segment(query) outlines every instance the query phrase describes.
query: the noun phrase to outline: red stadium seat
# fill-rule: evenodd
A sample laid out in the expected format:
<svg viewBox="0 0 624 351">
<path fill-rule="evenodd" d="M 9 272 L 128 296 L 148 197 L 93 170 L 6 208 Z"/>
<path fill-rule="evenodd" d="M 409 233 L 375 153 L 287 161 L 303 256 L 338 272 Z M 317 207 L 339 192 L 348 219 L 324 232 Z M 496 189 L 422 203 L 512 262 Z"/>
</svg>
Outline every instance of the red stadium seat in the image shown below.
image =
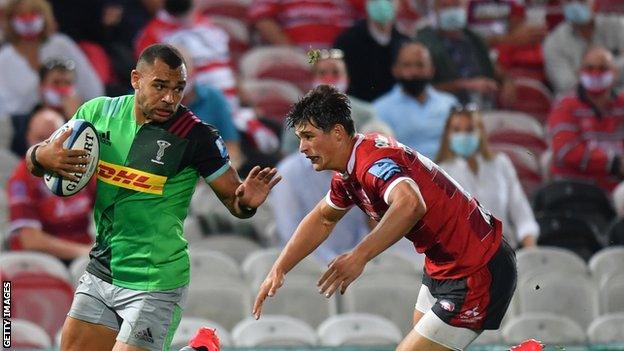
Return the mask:
<svg viewBox="0 0 624 351">
<path fill-rule="evenodd" d="M 518 78 L 514 80 L 516 87 L 516 101 L 513 103 L 502 103 L 502 108 L 512 110 L 525 112 L 533 116 L 543 123 L 544 123 L 551 108 L 553 98 L 551 94 L 544 84 L 536 80 L 528 78 Z"/>
<path fill-rule="evenodd" d="M 53 340 L 57 332 L 62 326 L 64 322 L 71 305 L 73 297 L 73 289 L 70 283 L 57 277 L 43 273 L 34 273 L 25 272 L 14 275 L 12 274 L 6 277 L 12 281 L 12 317 L 19 318 L 30 321 L 42 327 Z"/>
<path fill-rule="evenodd" d="M 502 144 L 493 144 L 492 147 L 493 151 L 505 153 L 510 159 L 515 169 L 525 194 L 530 198 L 535 191 L 539 188 L 542 182 L 541 169 L 539 160 L 537 156 L 527 149 L 516 145 Z"/>
<path fill-rule="evenodd" d="M 211 16 L 211 21 L 216 25 L 220 27 L 227 32 L 230 38 L 229 44 L 230 54 L 233 62 L 238 63 L 240 58 L 250 47 L 250 36 L 248 27 L 246 23 L 235 18 L 222 16 Z"/>
<path fill-rule="evenodd" d="M 621 0 L 596 0 L 594 5 L 597 12 L 603 13 L 607 14 L 620 15 L 624 14 L 624 2 Z"/>
<path fill-rule="evenodd" d="M 251 50 L 241 57 L 239 64 L 242 76 L 246 79 L 271 79 L 289 82 L 295 85 L 302 91 L 306 91 L 311 88 L 312 76 L 309 60 L 305 53 L 297 49 L 288 47 L 259 47 Z"/>
<path fill-rule="evenodd" d="M 544 127 L 530 115 L 519 111 L 493 110 L 495 111 L 484 111 L 482 114 L 484 124 L 488 134 L 494 131 L 508 130 L 528 133 L 540 138 L 544 137 Z"/>
<path fill-rule="evenodd" d="M 102 46 L 96 43 L 88 41 L 80 41 L 79 44 L 81 51 L 86 55 L 97 74 L 101 79 L 103 84 L 108 84 L 113 81 L 114 77 L 111 61 L 108 55 Z"/>
<path fill-rule="evenodd" d="M 292 104 L 297 101 L 301 94 L 297 87 L 289 83 L 275 80 L 259 80 L 257 81 L 244 81 L 242 84 L 242 89 L 244 93 L 251 101 L 255 108 L 259 110 L 261 115 L 277 122 L 282 123 Z"/>
<path fill-rule="evenodd" d="M 247 21 L 247 11 L 250 4 L 252 0 L 206 0 L 202 1 L 201 12 L 206 15 L 213 16 L 213 15 L 222 16 L 232 17 L 243 21 Z"/>
<path fill-rule="evenodd" d="M 47 334 L 45 330 L 30 321 L 17 318 L 11 318 L 11 343 L 12 349 L 32 349 L 30 350 L 48 349 L 52 347 L 52 343 L 50 338 Z"/>
<path fill-rule="evenodd" d="M 500 131 L 494 131 L 488 135 L 488 140 L 493 144 L 508 144 L 521 146 L 527 149 L 537 156 L 539 156 L 547 149 L 547 145 L 543 139 L 529 133 L 512 130 L 502 130 Z"/>
</svg>

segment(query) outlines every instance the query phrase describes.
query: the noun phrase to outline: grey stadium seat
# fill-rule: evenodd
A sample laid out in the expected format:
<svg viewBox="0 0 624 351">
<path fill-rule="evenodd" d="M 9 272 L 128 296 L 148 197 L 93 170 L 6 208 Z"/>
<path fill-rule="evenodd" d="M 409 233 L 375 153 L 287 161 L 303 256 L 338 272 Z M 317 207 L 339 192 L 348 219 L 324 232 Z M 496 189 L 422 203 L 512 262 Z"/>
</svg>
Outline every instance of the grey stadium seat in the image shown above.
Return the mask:
<svg viewBox="0 0 624 351">
<path fill-rule="evenodd" d="M 242 269 L 245 276 L 252 286 L 258 286 L 263 281 L 281 252 L 281 248 L 268 248 L 266 249 L 258 250 L 250 254 L 242 263 Z M 294 275 L 311 275 L 319 279 L 324 267 L 318 260 L 311 256 L 308 256 L 297 265 L 288 273 L 287 277 L 290 277 Z"/>
<path fill-rule="evenodd" d="M 422 277 L 422 270 L 417 269 L 415 263 L 399 253 L 390 250 L 386 250 L 366 264 L 363 274 L 397 274 L 414 275 L 418 277 Z"/>
<path fill-rule="evenodd" d="M 611 313 L 624 312 L 624 272 L 619 272 L 621 273 L 604 279 L 600 285 L 600 297 L 603 313 Z"/>
<path fill-rule="evenodd" d="M 41 272 L 46 273 L 65 280 L 71 283 L 71 277 L 65 265 L 58 259 L 51 255 L 43 253 L 31 251 L 18 251 L 14 252 L 7 252 L 0 254 L 0 269 L 7 274 L 11 275 L 21 271 L 38 273 Z"/>
<path fill-rule="evenodd" d="M 258 321 L 251 317 L 239 322 L 232 331 L 232 336 L 235 346 L 240 347 L 308 347 L 317 345 L 318 341 L 315 331 L 306 323 L 298 319 L 286 316 L 272 315 L 262 315 Z"/>
<path fill-rule="evenodd" d="M 53 346 L 49 336 L 45 330 L 30 321 L 17 318 L 11 318 L 11 338 L 12 346 L 16 349 L 48 349 Z"/>
<path fill-rule="evenodd" d="M 345 346 L 376 346 L 397 345 L 402 339 L 402 333 L 400 329 L 390 321 L 380 316 L 370 314 L 356 313 L 350 313 L 333 316 L 327 319 L 317 329 L 320 339 L 321 345 L 334 347 Z"/>
<path fill-rule="evenodd" d="M 519 250 L 516 254 L 519 277 L 523 277 L 532 273 L 541 272 L 567 272 L 575 274 L 588 274 L 588 268 L 582 258 L 572 251 L 562 248 L 556 247 L 536 246 L 538 247 L 524 248 Z"/>
<path fill-rule="evenodd" d="M 210 277 L 241 278 L 242 276 L 241 271 L 236 261 L 229 256 L 219 251 L 202 249 L 191 249 L 190 251 L 191 273 L 191 280 L 192 280 L 199 276 Z"/>
<path fill-rule="evenodd" d="M 624 313 L 615 313 L 601 316 L 594 320 L 590 325 L 587 332 L 590 343 L 609 343 L 624 342 Z"/>
<path fill-rule="evenodd" d="M 517 344 L 527 339 L 534 338 L 546 344 L 569 344 L 582 343 L 586 341 L 584 330 L 575 322 L 569 318 L 550 313 L 528 313 L 511 319 L 503 328 L 503 336 L 506 343 L 513 344 Z"/>
<path fill-rule="evenodd" d="M 74 287 L 78 286 L 80 278 L 84 273 L 88 264 L 90 259 L 89 256 L 82 256 L 75 259 L 70 263 L 69 270 Z"/>
<path fill-rule="evenodd" d="M 240 263 L 251 253 L 262 248 L 259 244 L 252 240 L 243 236 L 234 234 L 223 234 L 221 235 L 210 235 L 198 241 L 191 244 L 191 249 L 197 248 L 198 249 L 209 249 L 221 252 L 231 257 L 236 261 Z"/>
<path fill-rule="evenodd" d="M 614 274 L 624 272 L 624 246 L 615 246 L 613 247 L 608 247 L 599 251 L 591 257 L 589 264 L 589 268 L 593 276 L 601 283 L 602 279 Z"/>
</svg>

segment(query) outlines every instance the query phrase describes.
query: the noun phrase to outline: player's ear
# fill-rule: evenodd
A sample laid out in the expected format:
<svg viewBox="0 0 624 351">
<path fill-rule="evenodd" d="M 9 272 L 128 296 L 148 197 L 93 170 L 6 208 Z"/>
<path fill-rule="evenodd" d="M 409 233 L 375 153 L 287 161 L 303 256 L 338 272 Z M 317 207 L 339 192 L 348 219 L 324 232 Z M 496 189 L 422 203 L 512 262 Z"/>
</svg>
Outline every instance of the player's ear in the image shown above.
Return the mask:
<svg viewBox="0 0 624 351">
<path fill-rule="evenodd" d="M 346 131 L 343 125 L 339 124 L 337 124 L 332 128 L 332 132 L 337 139 L 337 140 L 341 141 L 346 133 Z"/>
<path fill-rule="evenodd" d="M 139 85 L 140 73 L 135 69 L 131 71 L 131 84 L 133 88 L 133 89 L 137 90 L 139 89 Z"/>
</svg>

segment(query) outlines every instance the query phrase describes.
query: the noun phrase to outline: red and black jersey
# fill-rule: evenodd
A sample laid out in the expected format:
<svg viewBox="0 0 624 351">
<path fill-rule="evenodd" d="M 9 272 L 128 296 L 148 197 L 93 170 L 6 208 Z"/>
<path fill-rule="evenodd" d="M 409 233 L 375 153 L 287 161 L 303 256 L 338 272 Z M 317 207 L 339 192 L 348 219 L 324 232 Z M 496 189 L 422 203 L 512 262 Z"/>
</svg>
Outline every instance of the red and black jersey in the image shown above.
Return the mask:
<svg viewBox="0 0 624 351">
<path fill-rule="evenodd" d="M 344 210 L 356 205 L 378 222 L 389 208 L 388 198 L 392 189 L 402 181 L 407 181 L 419 189 L 427 208 L 426 214 L 404 236 L 413 242 L 417 251 L 426 255 L 425 268 L 428 274 L 434 279 L 455 279 L 467 276 L 486 265 L 501 243 L 502 237 L 502 223 L 481 208 L 477 201 L 468 194 L 451 178 L 432 161 L 392 139 L 378 134 L 358 135 L 345 174 L 337 173 L 333 176 L 330 190 L 326 198 L 329 205 L 337 209 Z"/>
</svg>

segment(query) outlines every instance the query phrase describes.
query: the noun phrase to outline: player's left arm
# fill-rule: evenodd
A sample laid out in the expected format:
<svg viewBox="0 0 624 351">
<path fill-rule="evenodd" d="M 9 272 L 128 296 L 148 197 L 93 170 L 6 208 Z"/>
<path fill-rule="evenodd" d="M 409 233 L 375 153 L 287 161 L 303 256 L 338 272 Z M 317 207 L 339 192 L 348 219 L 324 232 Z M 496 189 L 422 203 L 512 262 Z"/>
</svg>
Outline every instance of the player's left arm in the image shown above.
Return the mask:
<svg viewBox="0 0 624 351">
<path fill-rule="evenodd" d="M 323 275 L 318 283 L 320 290 L 326 297 L 330 297 L 339 288 L 342 295 L 347 288 L 362 272 L 366 263 L 401 239 L 425 214 L 427 209 L 425 202 L 415 182 L 408 178 L 404 178 L 392 189 L 387 197 L 389 208 L 377 226 L 352 250 L 335 258 L 329 265 L 328 269 Z"/>
</svg>

